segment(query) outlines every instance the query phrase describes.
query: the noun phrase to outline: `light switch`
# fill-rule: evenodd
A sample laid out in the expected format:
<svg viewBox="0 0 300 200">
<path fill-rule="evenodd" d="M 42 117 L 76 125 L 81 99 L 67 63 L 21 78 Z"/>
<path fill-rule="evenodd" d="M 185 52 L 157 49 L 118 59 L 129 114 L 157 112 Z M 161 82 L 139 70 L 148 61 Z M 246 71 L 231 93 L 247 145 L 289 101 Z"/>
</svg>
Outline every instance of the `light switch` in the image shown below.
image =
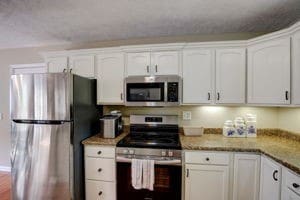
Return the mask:
<svg viewBox="0 0 300 200">
<path fill-rule="evenodd" d="M 183 120 L 191 120 L 192 119 L 192 115 L 191 111 L 183 111 Z"/>
</svg>

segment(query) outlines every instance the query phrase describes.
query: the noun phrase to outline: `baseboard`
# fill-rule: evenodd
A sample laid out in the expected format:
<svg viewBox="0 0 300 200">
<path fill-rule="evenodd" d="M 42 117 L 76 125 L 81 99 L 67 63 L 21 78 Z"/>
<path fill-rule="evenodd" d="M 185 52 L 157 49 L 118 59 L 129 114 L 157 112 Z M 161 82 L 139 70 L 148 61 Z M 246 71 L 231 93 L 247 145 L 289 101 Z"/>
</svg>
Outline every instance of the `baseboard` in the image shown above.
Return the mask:
<svg viewBox="0 0 300 200">
<path fill-rule="evenodd" d="M 0 171 L 7 172 L 11 172 L 11 167 L 5 166 L 0 166 Z"/>
</svg>

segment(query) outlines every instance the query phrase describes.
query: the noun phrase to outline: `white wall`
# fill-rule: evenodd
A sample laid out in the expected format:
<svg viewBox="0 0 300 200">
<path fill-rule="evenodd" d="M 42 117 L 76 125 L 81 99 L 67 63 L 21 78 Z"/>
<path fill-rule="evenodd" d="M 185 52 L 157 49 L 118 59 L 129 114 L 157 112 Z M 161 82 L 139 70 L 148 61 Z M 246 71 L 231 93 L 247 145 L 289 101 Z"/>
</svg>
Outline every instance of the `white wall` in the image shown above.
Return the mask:
<svg viewBox="0 0 300 200">
<path fill-rule="evenodd" d="M 129 124 L 129 114 L 162 114 L 179 115 L 179 122 L 180 126 L 202 126 L 208 128 L 221 128 L 225 120 L 234 120 L 234 118 L 240 116 L 244 116 L 248 113 L 256 114 L 258 122 L 257 124 L 258 128 L 278 128 L 278 108 L 264 107 L 236 107 L 214 106 L 185 106 L 177 107 L 155 108 L 127 107 L 122 106 L 104 106 L 104 114 L 108 113 L 112 110 L 121 110 L 125 120 L 125 124 Z M 182 119 L 182 111 L 191 111 L 192 115 L 192 120 L 186 121 Z"/>
<path fill-rule="evenodd" d="M 278 117 L 278 126 L 279 128 L 294 132 L 300 134 L 300 108 L 279 108 Z"/>
</svg>

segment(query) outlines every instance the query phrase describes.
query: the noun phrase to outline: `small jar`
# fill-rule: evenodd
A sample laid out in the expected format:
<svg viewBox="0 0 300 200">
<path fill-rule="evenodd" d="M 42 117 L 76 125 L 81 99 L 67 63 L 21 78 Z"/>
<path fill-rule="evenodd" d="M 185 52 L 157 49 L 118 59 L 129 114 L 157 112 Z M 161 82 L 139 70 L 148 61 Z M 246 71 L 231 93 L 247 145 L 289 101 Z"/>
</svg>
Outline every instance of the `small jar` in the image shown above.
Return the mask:
<svg viewBox="0 0 300 200">
<path fill-rule="evenodd" d="M 233 121 L 229 120 L 225 121 L 223 128 L 223 135 L 227 137 L 234 137 L 236 134 L 236 132 Z"/>
</svg>

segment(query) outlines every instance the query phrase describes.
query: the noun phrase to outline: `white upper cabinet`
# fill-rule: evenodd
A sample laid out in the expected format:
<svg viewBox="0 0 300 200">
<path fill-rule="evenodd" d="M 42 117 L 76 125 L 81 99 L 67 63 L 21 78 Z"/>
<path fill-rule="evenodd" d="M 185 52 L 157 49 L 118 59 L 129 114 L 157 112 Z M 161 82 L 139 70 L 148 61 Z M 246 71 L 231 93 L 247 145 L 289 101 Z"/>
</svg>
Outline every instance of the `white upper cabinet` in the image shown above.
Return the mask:
<svg viewBox="0 0 300 200">
<path fill-rule="evenodd" d="M 48 72 L 51 73 L 58 73 L 63 72 L 67 70 L 68 70 L 68 57 L 64 56 L 59 56 L 61 57 L 49 57 L 45 59 L 46 64 L 48 68 Z"/>
<path fill-rule="evenodd" d="M 162 51 L 158 52 L 151 52 L 153 53 L 147 52 L 127 53 L 127 76 L 136 76 L 140 75 L 144 76 L 153 75 L 178 75 L 179 73 L 179 55 L 178 51 Z"/>
<path fill-rule="evenodd" d="M 300 30 L 293 34 L 292 37 L 292 78 L 292 90 L 291 94 L 292 96 L 292 104 L 300 104 Z"/>
<path fill-rule="evenodd" d="M 195 49 L 197 50 L 183 50 L 183 64 L 182 68 L 183 76 L 183 104 L 207 104 L 212 102 L 213 96 L 213 80 L 214 68 L 213 55 L 213 51 L 211 50 Z"/>
<path fill-rule="evenodd" d="M 245 103 L 246 87 L 246 63 L 245 48 L 236 48 L 234 49 L 217 49 L 216 52 L 216 103 L 244 104 Z"/>
<path fill-rule="evenodd" d="M 32 64 L 23 64 L 11 65 L 10 68 L 10 73 L 11 75 L 24 74 L 41 73 L 47 73 L 47 71 L 48 71 L 45 63 L 36 63 Z"/>
<path fill-rule="evenodd" d="M 130 76 L 145 75 L 150 75 L 150 52 L 139 52 L 137 53 L 127 53 L 127 75 Z"/>
<path fill-rule="evenodd" d="M 97 70 L 96 76 L 98 81 L 97 82 L 97 102 L 100 104 L 123 104 L 124 100 L 123 90 L 124 70 L 124 53 L 112 53 L 110 54 L 101 54 L 96 56 Z"/>
<path fill-rule="evenodd" d="M 151 63 L 152 73 L 156 75 L 178 75 L 179 73 L 179 55 L 178 51 L 164 51 L 160 52 L 155 52 L 151 54 Z"/>
<path fill-rule="evenodd" d="M 259 188 L 260 166 L 260 155 L 250 154 L 244 154 L 240 153 L 242 154 L 235 154 L 234 159 L 234 163 L 233 192 L 233 200 L 258 200 L 259 198 Z"/>
<path fill-rule="evenodd" d="M 253 45 L 248 48 L 248 103 L 259 104 L 290 104 L 290 37 L 280 39 L 276 39 L 269 41 Z"/>
<path fill-rule="evenodd" d="M 94 78 L 95 76 L 95 68 L 94 55 L 74 55 L 69 57 L 69 69 L 72 73 L 85 77 Z"/>
<path fill-rule="evenodd" d="M 281 182 L 281 169 L 280 165 L 279 165 L 273 161 L 263 156 L 262 155 L 261 161 L 261 165 L 260 184 L 260 200 L 280 200 Z"/>
</svg>

